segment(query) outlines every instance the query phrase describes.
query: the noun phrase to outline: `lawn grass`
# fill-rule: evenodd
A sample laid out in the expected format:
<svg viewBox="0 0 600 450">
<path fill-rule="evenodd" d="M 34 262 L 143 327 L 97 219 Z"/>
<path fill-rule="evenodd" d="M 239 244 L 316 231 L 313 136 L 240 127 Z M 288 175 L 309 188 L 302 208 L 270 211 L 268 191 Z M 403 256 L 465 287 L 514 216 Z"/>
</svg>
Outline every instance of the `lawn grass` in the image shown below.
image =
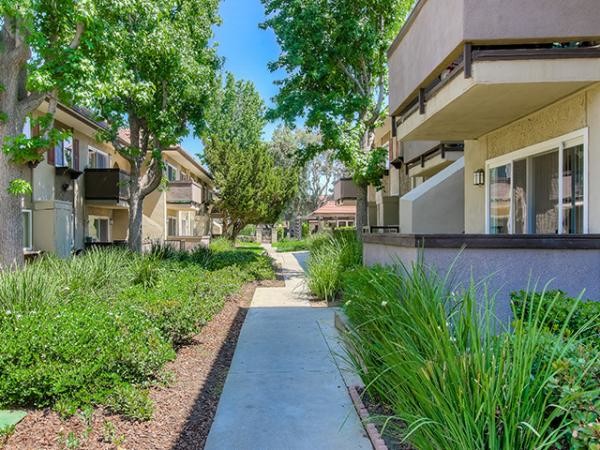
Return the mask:
<svg viewBox="0 0 600 450">
<path fill-rule="evenodd" d="M 52 407 L 63 415 L 70 415 L 82 407 L 103 405 L 115 412 L 137 420 L 149 419 L 152 412 L 152 404 L 148 396 L 148 387 L 165 379 L 164 365 L 175 357 L 176 348 L 184 344 L 222 308 L 226 298 L 239 290 L 244 283 L 255 280 L 275 278 L 269 257 L 249 249 L 199 249 L 192 253 L 177 252 L 167 247 L 157 247 L 148 255 L 136 255 L 123 250 L 91 250 L 83 255 L 64 260 L 49 256 L 18 271 L 0 273 L 0 408 Z"/>
<path fill-rule="evenodd" d="M 311 238 L 305 238 L 300 240 L 286 239 L 273 243 L 272 246 L 279 252 L 292 252 L 310 250 Z"/>
</svg>

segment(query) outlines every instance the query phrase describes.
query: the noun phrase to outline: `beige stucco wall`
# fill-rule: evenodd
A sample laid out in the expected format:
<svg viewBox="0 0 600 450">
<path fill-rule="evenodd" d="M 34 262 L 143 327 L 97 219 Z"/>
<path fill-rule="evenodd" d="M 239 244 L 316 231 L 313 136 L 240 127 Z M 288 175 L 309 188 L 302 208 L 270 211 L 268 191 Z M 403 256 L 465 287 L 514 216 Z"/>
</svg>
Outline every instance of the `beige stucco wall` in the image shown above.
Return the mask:
<svg viewBox="0 0 600 450">
<path fill-rule="evenodd" d="M 465 142 L 465 232 L 470 233 L 485 233 L 485 188 L 472 185 L 473 171 L 484 168 L 487 160 L 513 152 L 529 146 L 555 138 L 589 126 L 589 170 L 588 174 L 590 199 L 597 198 L 600 194 L 600 177 L 593 174 L 600 174 L 600 83 L 591 88 L 580 92 L 475 140 Z M 598 202 L 589 201 L 589 233 L 600 233 L 600 206 Z"/>
<path fill-rule="evenodd" d="M 143 206 L 143 212 L 142 235 L 143 239 L 158 240 L 162 240 L 166 238 L 166 193 L 163 189 L 158 189 L 147 196 L 144 201 Z"/>
</svg>

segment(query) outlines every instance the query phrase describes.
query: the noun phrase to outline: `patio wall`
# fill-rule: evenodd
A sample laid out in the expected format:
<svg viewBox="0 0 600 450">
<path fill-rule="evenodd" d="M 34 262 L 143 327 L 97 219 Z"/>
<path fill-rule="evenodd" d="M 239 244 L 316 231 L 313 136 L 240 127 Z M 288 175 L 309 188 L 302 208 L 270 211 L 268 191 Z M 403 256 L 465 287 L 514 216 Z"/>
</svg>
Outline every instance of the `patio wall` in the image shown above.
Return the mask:
<svg viewBox="0 0 600 450">
<path fill-rule="evenodd" d="M 509 293 L 535 286 L 539 292 L 548 283 L 549 288 L 560 289 L 575 297 L 585 290 L 583 297 L 600 301 L 600 235 L 576 236 L 569 237 L 541 236 L 505 237 L 478 235 L 365 235 L 363 253 L 365 265 L 392 265 L 400 263 L 410 267 L 422 254 L 424 263 L 444 275 L 452 267 L 451 277 L 453 288 L 467 287 L 472 277 L 476 282 L 486 280 L 488 291 L 495 294 L 497 314 L 502 321 L 509 321 L 511 317 Z"/>
</svg>

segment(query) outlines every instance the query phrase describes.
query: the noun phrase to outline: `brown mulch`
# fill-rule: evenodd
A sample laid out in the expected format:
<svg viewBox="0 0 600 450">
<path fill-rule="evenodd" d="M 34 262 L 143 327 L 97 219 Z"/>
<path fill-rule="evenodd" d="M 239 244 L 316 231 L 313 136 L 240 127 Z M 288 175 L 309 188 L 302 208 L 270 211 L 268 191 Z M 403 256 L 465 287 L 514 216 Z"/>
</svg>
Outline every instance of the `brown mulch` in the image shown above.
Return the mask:
<svg viewBox="0 0 600 450">
<path fill-rule="evenodd" d="M 398 419 L 390 419 L 385 430 L 381 433 L 382 427 L 388 417 L 394 416 L 394 412 L 389 407 L 370 395 L 363 389 L 357 389 L 360 395 L 363 403 L 368 411 L 372 422 L 376 424 L 377 428 L 381 434 L 382 438 L 385 442 L 388 450 L 416 450 L 412 446 L 402 440 L 398 435 L 402 435 L 407 426 Z"/>
<path fill-rule="evenodd" d="M 229 299 L 220 313 L 216 315 L 188 345 L 179 350 L 175 361 L 168 364 L 167 369 L 174 376 L 169 386 L 152 388 L 151 397 L 154 403 L 153 419 L 145 422 L 133 422 L 98 408 L 94 411 L 92 417 L 87 420 L 80 414 L 66 420 L 61 420 L 58 414 L 50 410 L 32 411 L 17 427 L 6 443 L 4 450 L 55 449 L 71 448 L 86 449 L 168 449 L 179 450 L 202 449 L 209 432 L 242 325 L 257 284 L 245 285 L 239 294 Z"/>
</svg>

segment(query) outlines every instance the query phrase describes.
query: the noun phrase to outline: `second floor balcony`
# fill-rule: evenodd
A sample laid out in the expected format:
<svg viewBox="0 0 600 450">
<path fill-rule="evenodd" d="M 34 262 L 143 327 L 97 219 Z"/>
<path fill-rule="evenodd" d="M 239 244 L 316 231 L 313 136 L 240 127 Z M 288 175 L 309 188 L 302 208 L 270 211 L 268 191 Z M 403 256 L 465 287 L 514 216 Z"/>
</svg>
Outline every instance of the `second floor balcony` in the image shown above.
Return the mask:
<svg viewBox="0 0 600 450">
<path fill-rule="evenodd" d="M 429 140 L 458 141 L 478 138 L 486 133 L 536 111 L 600 80 L 600 10 L 596 0 L 573 0 L 568 2 L 545 0 L 420 0 L 388 52 L 390 71 L 390 112 L 395 117 L 398 137 L 403 140 Z"/>
<path fill-rule="evenodd" d="M 96 203 L 122 205 L 128 201 L 129 197 L 129 175 L 117 168 L 97 169 L 87 168 L 84 176 L 85 184 L 85 200 Z"/>
<path fill-rule="evenodd" d="M 356 200 L 357 196 L 357 186 L 351 178 L 341 178 L 335 183 L 334 188 L 334 199 L 338 204 L 346 200 Z"/>
<path fill-rule="evenodd" d="M 207 202 L 207 197 L 208 193 L 205 187 L 191 180 L 180 180 L 176 181 L 170 181 L 168 185 L 167 196 L 167 203 L 172 207 L 178 205 L 185 208 L 197 208 Z"/>
</svg>

